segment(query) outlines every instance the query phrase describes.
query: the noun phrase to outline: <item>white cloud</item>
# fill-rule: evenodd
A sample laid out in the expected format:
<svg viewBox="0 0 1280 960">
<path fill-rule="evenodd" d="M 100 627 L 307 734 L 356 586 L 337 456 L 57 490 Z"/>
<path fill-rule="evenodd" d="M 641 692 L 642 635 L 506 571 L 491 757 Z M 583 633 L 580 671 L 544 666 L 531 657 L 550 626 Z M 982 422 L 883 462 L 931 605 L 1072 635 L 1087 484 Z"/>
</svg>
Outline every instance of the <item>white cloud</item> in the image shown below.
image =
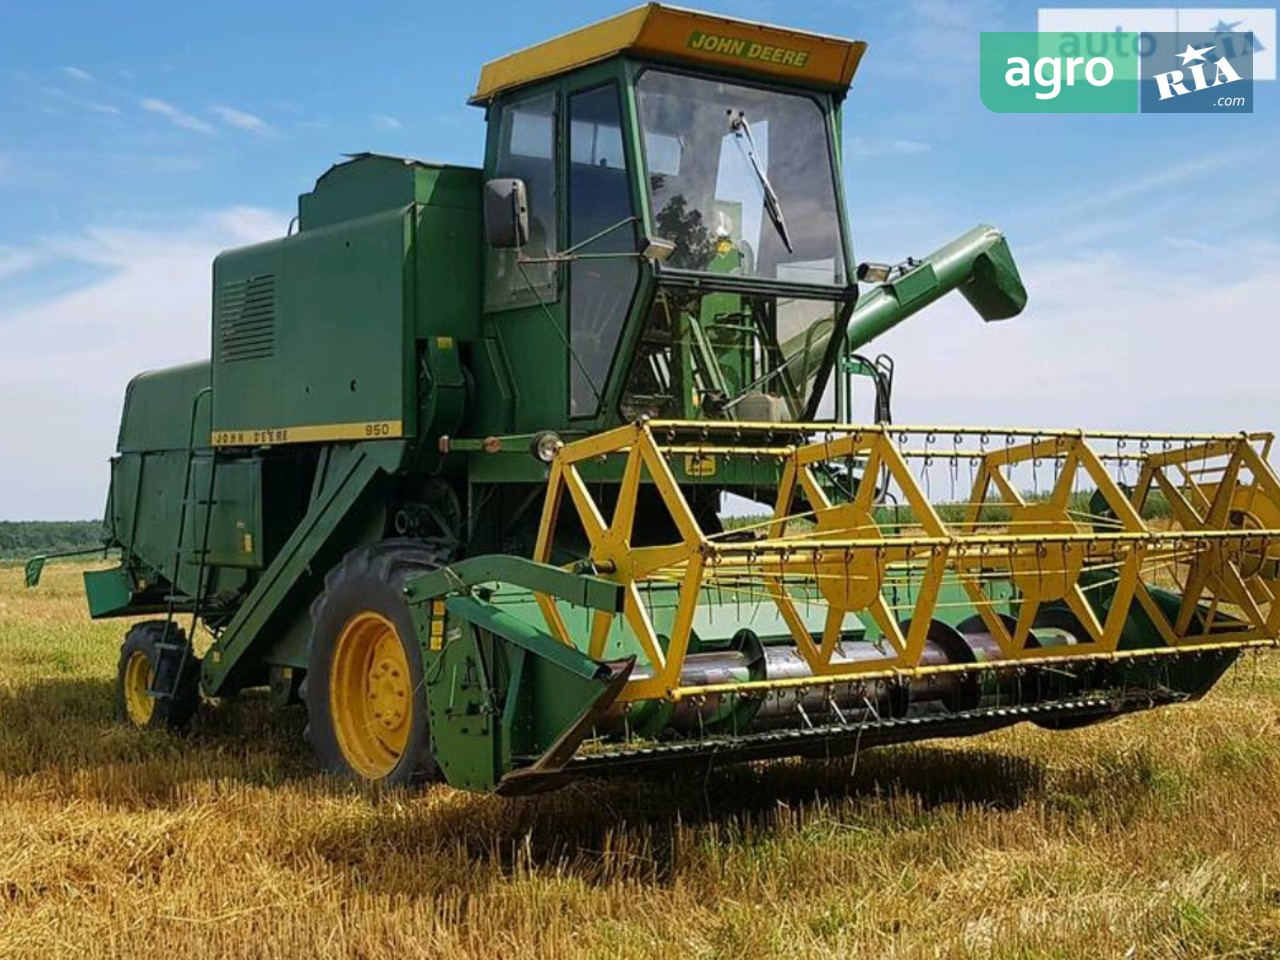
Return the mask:
<svg viewBox="0 0 1280 960">
<path fill-rule="evenodd" d="M 95 82 L 94 76 L 86 70 L 73 66 L 65 66 L 60 69 L 65 75 L 82 83 L 90 84 Z"/>
<path fill-rule="evenodd" d="M 273 128 L 263 119 L 254 114 L 224 105 L 214 105 L 210 109 L 224 124 L 231 128 L 259 134 L 268 134 L 273 132 Z"/>
<path fill-rule="evenodd" d="M 145 98 L 139 104 L 143 110 L 157 114 L 165 118 L 176 127 L 213 135 L 216 129 L 210 124 L 188 113 L 165 101 L 153 98 Z"/>
<path fill-rule="evenodd" d="M 100 515 L 106 489 L 107 461 L 114 450 L 124 387 L 134 373 L 209 356 L 211 260 L 220 250 L 283 235 L 288 214 L 252 208 L 230 208 L 185 222 L 147 229 L 103 226 L 44 241 L 34 254 L 48 260 L 70 260 L 106 271 L 103 279 L 36 303 L 9 309 L 0 281 L 0 334 L 6 347 L 0 354 L 0 406 L 6 426 L 5 469 L 0 470 L 0 519 L 59 518 Z M 57 470 L 29 470 L 19 464 L 58 463 Z"/>
<path fill-rule="evenodd" d="M 1019 248 L 1022 255 L 1052 257 L 1067 249 L 1091 249 L 1127 233 L 1134 236 L 1133 245 L 1151 246 L 1149 237 L 1185 229 L 1186 195 L 1228 170 L 1240 169 L 1258 154 L 1250 148 L 1219 151 L 1182 161 L 1152 165 L 1145 161 L 1128 169 L 1108 171 L 1111 175 L 1064 184 L 1047 200 L 1034 201 L 1018 210 L 1010 227 L 1020 223 L 1032 227 L 1026 231 L 1042 238 Z M 1265 211 L 1267 198 L 1253 191 L 1248 205 L 1232 223 L 1238 232 L 1243 230 L 1242 218 L 1252 211 Z"/>
<path fill-rule="evenodd" d="M 1161 242 L 1167 246 L 1176 249 L 1211 255 L 1219 252 L 1220 248 L 1213 244 L 1203 242 L 1194 238 L 1170 235 L 1161 237 Z"/>
<path fill-rule="evenodd" d="M 396 131 L 402 129 L 403 125 L 399 119 L 393 116 L 385 114 L 375 114 L 371 116 L 371 120 L 374 126 L 381 130 L 388 131 Z"/>
<path fill-rule="evenodd" d="M 1168 188 L 1196 179 L 1202 175 L 1228 167 L 1238 167 L 1244 158 L 1243 151 L 1220 151 L 1186 160 L 1145 169 L 1129 178 L 1106 186 L 1094 184 L 1080 192 L 1068 212 L 1074 214 L 1084 209 L 1105 210 L 1112 208 L 1115 204 L 1153 193 L 1166 193 Z"/>
<path fill-rule="evenodd" d="M 40 263 L 42 258 L 35 250 L 6 247 L 0 247 L 0 280 L 28 271 Z"/>
<path fill-rule="evenodd" d="M 166 153 L 155 151 L 140 150 L 138 151 L 111 151 L 100 154 L 98 158 L 103 169 L 115 173 L 126 173 L 131 176 L 155 173 L 187 173 L 206 169 L 207 158 L 196 154 L 178 153 Z"/>
<path fill-rule="evenodd" d="M 122 111 L 113 105 L 102 101 L 79 96 L 51 86 L 43 86 L 39 89 L 45 94 L 60 103 L 67 104 L 96 113 L 106 115 L 119 115 Z"/>
<path fill-rule="evenodd" d="M 852 156 L 867 157 L 889 155 L 917 154 L 927 152 L 931 149 L 930 144 L 917 140 L 898 138 L 875 138 L 853 137 L 849 139 L 847 153 Z"/>
</svg>

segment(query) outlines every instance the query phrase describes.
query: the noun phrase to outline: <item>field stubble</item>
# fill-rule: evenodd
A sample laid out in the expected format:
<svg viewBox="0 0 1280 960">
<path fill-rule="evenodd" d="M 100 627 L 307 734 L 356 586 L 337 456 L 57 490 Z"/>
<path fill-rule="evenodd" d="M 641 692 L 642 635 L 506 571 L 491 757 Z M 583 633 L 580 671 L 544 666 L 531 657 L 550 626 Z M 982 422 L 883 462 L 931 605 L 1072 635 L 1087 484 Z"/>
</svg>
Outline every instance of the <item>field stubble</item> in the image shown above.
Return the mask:
<svg viewBox="0 0 1280 960">
<path fill-rule="evenodd" d="M 335 783 L 312 772 L 300 710 L 272 713 L 256 698 L 206 708 L 185 738 L 132 731 L 112 723 L 111 687 L 122 624 L 87 621 L 75 568 L 59 565 L 38 592 L 23 592 L 20 568 L 0 568 L 0 957 L 451 957 L 652 957 L 660 952 L 692 958 L 838 957 L 1119 957 L 1280 956 L 1280 661 L 1246 658 L 1206 700 L 1067 734 L 1024 727 L 971 740 L 869 751 L 851 762 L 792 763 L 579 785 L 537 799 L 505 800 L 436 788 L 421 793 L 381 792 Z"/>
</svg>

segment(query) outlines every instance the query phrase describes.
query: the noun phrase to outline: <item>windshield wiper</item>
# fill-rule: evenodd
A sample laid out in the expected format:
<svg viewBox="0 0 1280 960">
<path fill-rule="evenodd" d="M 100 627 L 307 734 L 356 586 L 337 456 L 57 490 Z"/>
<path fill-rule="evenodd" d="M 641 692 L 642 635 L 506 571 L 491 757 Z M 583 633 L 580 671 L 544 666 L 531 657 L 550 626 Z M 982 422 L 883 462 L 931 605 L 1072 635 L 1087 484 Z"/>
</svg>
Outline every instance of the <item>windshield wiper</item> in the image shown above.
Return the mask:
<svg viewBox="0 0 1280 960">
<path fill-rule="evenodd" d="M 760 163 L 752 131 L 743 111 L 735 111 L 728 109 L 729 125 L 741 150 L 743 149 L 762 190 L 765 210 L 789 253 L 794 252 L 784 218 L 780 201 Z M 743 147 L 745 133 L 746 147 Z"/>
</svg>

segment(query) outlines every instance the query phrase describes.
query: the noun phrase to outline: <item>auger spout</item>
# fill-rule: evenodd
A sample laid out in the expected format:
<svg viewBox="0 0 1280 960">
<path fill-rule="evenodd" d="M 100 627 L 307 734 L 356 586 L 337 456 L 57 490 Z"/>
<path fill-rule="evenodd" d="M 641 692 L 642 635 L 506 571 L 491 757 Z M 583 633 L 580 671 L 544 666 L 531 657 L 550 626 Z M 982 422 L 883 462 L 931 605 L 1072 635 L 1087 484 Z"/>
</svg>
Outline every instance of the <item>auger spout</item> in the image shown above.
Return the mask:
<svg viewBox="0 0 1280 960">
<path fill-rule="evenodd" d="M 856 351 L 952 290 L 957 288 L 985 321 L 1011 318 L 1021 312 L 1027 302 L 1027 294 L 1007 242 L 999 229 L 986 225 L 979 225 L 897 274 L 862 297 L 852 315 L 846 337 L 850 351 Z"/>
</svg>

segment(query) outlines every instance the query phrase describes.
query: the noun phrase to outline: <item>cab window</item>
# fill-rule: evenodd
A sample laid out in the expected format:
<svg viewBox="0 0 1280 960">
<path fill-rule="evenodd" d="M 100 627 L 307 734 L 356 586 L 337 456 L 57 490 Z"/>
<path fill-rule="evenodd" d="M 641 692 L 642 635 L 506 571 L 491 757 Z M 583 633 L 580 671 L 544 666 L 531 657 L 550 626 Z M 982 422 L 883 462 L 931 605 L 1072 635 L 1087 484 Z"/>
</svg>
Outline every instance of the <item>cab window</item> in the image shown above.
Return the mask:
<svg viewBox="0 0 1280 960">
<path fill-rule="evenodd" d="M 556 213 L 555 118 L 556 98 L 554 94 L 546 94 L 510 104 L 502 108 L 499 131 L 499 146 L 493 176 L 519 178 L 525 182 L 529 208 L 530 235 L 528 244 L 522 252 L 528 258 L 547 258 L 556 251 Z M 526 263 L 518 265 L 515 251 L 490 249 L 486 274 L 486 310 L 497 310 L 556 300 L 557 295 L 555 263 Z"/>
<path fill-rule="evenodd" d="M 582 257 L 571 262 L 569 284 L 570 326 L 570 416 L 591 416 L 598 409 L 640 272 L 635 255 L 637 241 L 628 171 L 623 146 L 619 91 L 614 83 L 572 95 L 569 99 L 568 246 L 581 245 Z"/>
</svg>

